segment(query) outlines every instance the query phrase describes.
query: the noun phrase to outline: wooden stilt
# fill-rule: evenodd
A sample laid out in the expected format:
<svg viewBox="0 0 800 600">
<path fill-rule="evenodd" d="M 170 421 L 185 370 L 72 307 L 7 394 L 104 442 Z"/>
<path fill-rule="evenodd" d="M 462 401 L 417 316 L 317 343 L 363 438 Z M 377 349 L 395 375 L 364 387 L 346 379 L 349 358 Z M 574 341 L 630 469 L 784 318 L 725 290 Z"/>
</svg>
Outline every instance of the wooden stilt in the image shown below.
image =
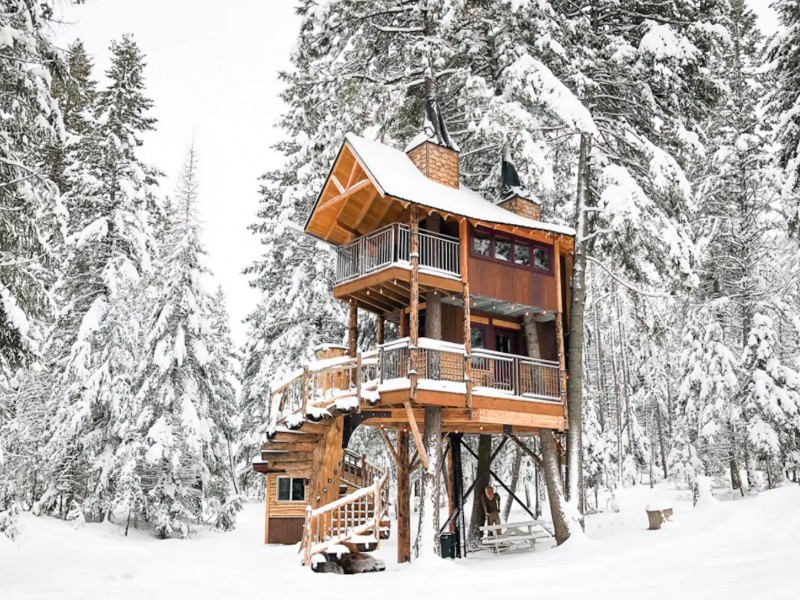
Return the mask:
<svg viewBox="0 0 800 600">
<path fill-rule="evenodd" d="M 410 495 L 410 476 L 411 472 L 409 461 L 409 436 L 408 431 L 397 431 L 397 445 L 396 454 L 398 459 L 397 466 L 397 501 L 396 506 L 398 545 L 398 553 L 397 557 L 398 563 L 409 562 L 411 555 Z"/>
<path fill-rule="evenodd" d="M 410 260 L 411 266 L 409 331 L 410 345 L 410 368 L 409 372 L 410 386 L 410 398 L 413 403 L 416 399 L 417 365 L 417 347 L 419 339 L 419 223 L 418 208 L 416 204 L 412 204 L 410 208 Z"/>
<path fill-rule="evenodd" d="M 356 356 L 358 345 L 357 318 L 357 305 L 356 301 L 351 299 L 349 303 L 348 328 L 348 350 L 350 356 Z"/>
<path fill-rule="evenodd" d="M 377 321 L 377 328 L 376 341 L 378 345 L 384 344 L 385 328 L 385 318 L 383 315 L 379 315 Z"/>
</svg>

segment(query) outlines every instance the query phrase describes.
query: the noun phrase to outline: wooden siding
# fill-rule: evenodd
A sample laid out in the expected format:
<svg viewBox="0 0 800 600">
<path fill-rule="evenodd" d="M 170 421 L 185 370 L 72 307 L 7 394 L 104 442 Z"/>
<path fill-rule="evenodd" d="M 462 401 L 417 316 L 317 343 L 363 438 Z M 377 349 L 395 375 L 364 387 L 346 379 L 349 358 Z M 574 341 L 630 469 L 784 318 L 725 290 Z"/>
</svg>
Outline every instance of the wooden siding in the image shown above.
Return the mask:
<svg viewBox="0 0 800 600">
<path fill-rule="evenodd" d="M 443 340 L 448 342 L 464 344 L 464 335 L 463 326 L 464 312 L 462 307 L 443 303 L 441 307 L 441 331 Z"/>
<path fill-rule="evenodd" d="M 497 261 L 482 259 L 470 254 L 469 261 L 470 290 L 472 294 L 543 309 L 549 311 L 557 312 L 558 296 L 558 275 L 552 275 L 510 265 L 505 265 Z"/>
<path fill-rule="evenodd" d="M 267 537 L 267 543 L 274 544 L 296 544 L 302 540 L 305 517 L 271 517 L 269 521 L 269 529 Z"/>
</svg>

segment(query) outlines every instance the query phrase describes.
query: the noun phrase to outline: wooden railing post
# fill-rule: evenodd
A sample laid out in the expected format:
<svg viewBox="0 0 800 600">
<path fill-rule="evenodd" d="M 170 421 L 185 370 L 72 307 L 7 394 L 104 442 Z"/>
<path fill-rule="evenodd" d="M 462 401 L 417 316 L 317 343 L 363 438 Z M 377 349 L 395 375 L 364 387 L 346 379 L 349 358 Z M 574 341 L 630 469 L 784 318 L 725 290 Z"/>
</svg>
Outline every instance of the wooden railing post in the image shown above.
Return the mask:
<svg viewBox="0 0 800 600">
<path fill-rule="evenodd" d="M 306 415 L 310 412 L 309 402 L 310 398 L 309 390 L 310 384 L 310 370 L 307 365 L 303 367 L 302 390 L 302 402 L 304 411 Z"/>
<path fill-rule="evenodd" d="M 375 483 L 374 502 L 373 500 L 374 512 L 374 522 L 375 524 L 374 531 L 376 543 L 376 548 L 380 543 L 380 527 L 382 507 L 381 504 L 381 482 L 379 478 Z"/>
<path fill-rule="evenodd" d="M 355 371 L 356 381 L 356 393 L 357 399 L 360 404 L 361 400 L 362 376 L 361 372 L 362 368 L 362 355 L 360 351 L 357 354 Z"/>
<path fill-rule="evenodd" d="M 312 509 L 309 504 L 306 508 L 305 538 L 304 543 L 303 554 L 304 564 L 308 566 L 312 566 L 311 557 L 311 550 L 314 542 L 313 537 L 313 531 L 312 522 L 314 518 L 312 514 Z"/>
</svg>

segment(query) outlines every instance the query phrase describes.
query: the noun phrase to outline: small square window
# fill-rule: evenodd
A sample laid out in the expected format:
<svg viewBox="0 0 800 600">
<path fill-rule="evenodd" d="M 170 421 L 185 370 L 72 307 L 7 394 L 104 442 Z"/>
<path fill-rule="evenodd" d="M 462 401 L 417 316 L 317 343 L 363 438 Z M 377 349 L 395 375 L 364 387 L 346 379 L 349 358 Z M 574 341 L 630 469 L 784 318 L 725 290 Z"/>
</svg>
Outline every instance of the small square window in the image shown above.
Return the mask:
<svg viewBox="0 0 800 600">
<path fill-rule="evenodd" d="M 277 481 L 277 501 L 305 501 L 305 479 L 299 478 L 279 477 Z"/>
<path fill-rule="evenodd" d="M 473 250 L 476 255 L 485 256 L 490 256 L 491 241 L 491 237 L 487 235 L 483 234 L 476 233 L 473 238 Z"/>
<path fill-rule="evenodd" d="M 495 243 L 495 259 L 507 262 L 511 260 L 511 241 L 507 239 L 500 238 L 496 238 Z"/>
<path fill-rule="evenodd" d="M 514 247 L 514 258 L 515 264 L 526 266 L 530 266 L 530 246 L 526 244 L 515 242 Z"/>
<path fill-rule="evenodd" d="M 534 267 L 539 270 L 550 271 L 550 259 L 549 252 L 543 248 L 535 247 L 533 250 L 533 259 Z"/>
</svg>

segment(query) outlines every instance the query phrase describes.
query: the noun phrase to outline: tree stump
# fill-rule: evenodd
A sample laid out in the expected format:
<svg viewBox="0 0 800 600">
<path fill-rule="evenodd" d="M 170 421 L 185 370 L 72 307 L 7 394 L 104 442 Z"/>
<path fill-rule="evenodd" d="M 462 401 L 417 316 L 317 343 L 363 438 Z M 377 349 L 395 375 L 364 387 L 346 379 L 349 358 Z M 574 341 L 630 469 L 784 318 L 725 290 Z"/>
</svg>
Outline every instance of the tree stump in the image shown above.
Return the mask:
<svg viewBox="0 0 800 600">
<path fill-rule="evenodd" d="M 661 510 L 645 510 L 648 516 L 649 524 L 649 530 L 656 530 L 660 529 L 663 521 L 663 516 Z"/>
</svg>

